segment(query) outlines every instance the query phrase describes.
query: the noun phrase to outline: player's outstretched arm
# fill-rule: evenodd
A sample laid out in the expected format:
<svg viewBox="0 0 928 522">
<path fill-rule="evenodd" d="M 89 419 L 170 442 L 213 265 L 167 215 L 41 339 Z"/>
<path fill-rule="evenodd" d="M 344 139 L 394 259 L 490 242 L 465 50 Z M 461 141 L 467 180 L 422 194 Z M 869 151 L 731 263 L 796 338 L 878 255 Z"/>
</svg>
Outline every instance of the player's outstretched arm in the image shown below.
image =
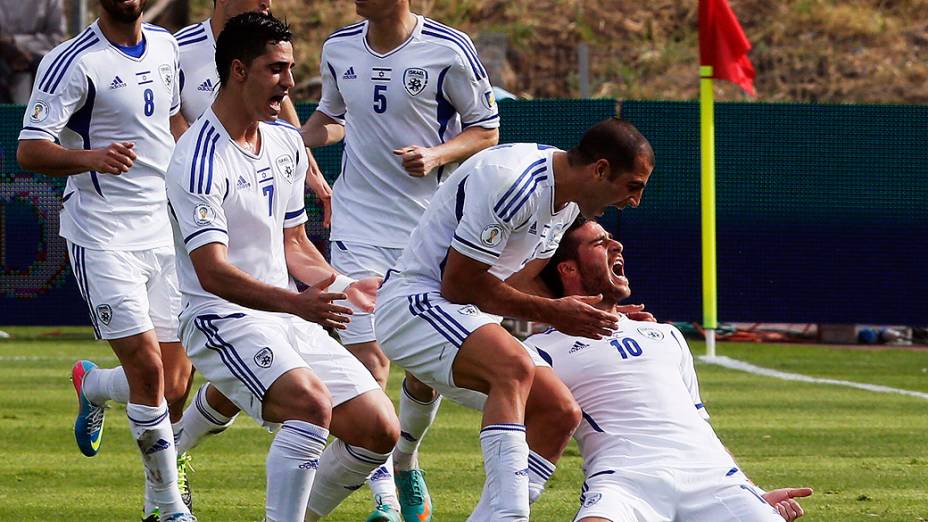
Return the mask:
<svg viewBox="0 0 928 522">
<path fill-rule="evenodd" d="M 100 173 L 117 175 L 128 172 L 135 160 L 134 143 L 128 142 L 115 142 L 106 147 L 88 150 L 68 149 L 50 141 L 34 139 L 36 140 L 20 140 L 17 151 L 17 160 L 24 169 L 56 177 L 75 175 L 92 171 Z"/>
<path fill-rule="evenodd" d="M 565 334 L 595 339 L 611 335 L 617 324 L 618 317 L 590 306 L 601 300 L 601 296 L 571 296 L 558 299 L 550 299 L 521 292 L 489 273 L 489 265 L 479 262 L 460 253 L 453 248 L 449 248 L 448 257 L 442 281 L 442 295 L 451 302 L 462 304 L 474 304 L 487 313 L 509 317 L 544 322 L 557 328 Z"/>
<path fill-rule="evenodd" d="M 769 504 L 775 508 L 786 521 L 792 522 L 805 514 L 801 506 L 795 499 L 811 496 L 814 491 L 810 488 L 804 487 L 802 488 L 782 488 L 770 491 L 764 494 L 763 497 Z"/>
<path fill-rule="evenodd" d="M 303 224 L 284 229 L 284 249 L 288 270 L 293 277 L 306 284 L 316 287 L 320 282 L 328 280 L 333 277 L 330 291 L 342 292 L 347 295 L 348 300 L 362 310 L 369 313 L 373 311 L 376 294 L 381 278 L 377 277 L 365 278 L 357 281 L 339 274 L 327 262 L 309 239 Z"/>
<path fill-rule="evenodd" d="M 304 144 L 310 148 L 314 148 L 332 144 L 340 141 L 344 138 L 345 132 L 344 125 L 318 110 L 316 110 L 310 117 L 300 131 Z"/>
<path fill-rule="evenodd" d="M 226 245 L 219 243 L 208 243 L 190 252 L 190 258 L 200 283 L 204 290 L 234 303 L 250 308 L 268 311 L 289 313 L 330 328 L 343 329 L 352 312 L 349 308 L 334 304 L 333 301 L 347 298 L 344 293 L 328 293 L 324 291 L 335 279 L 334 274 L 317 285 L 299 293 L 263 283 L 230 263 L 227 258 L 228 252 Z"/>
<path fill-rule="evenodd" d="M 485 128 L 476 126 L 467 128 L 460 134 L 445 143 L 431 147 L 424 147 L 417 145 L 412 145 L 392 151 L 395 155 L 399 156 L 404 168 L 408 174 L 414 177 L 422 177 L 427 175 L 434 169 L 446 164 L 463 161 L 479 151 L 497 145 L 499 138 L 499 131 L 495 128 Z"/>
</svg>

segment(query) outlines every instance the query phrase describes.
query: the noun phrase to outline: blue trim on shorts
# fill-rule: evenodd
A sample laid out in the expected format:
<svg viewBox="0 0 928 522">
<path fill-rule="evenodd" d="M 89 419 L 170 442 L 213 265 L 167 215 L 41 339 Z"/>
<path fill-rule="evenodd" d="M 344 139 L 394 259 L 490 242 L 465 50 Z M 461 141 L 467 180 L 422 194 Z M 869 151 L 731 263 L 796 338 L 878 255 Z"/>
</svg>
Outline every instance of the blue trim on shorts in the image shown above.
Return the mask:
<svg viewBox="0 0 928 522">
<path fill-rule="evenodd" d="M 194 320 L 194 326 L 207 337 L 206 347 L 217 352 L 221 360 L 235 377 L 239 380 L 262 402 L 267 391 L 261 382 L 247 366 L 235 350 L 234 346 L 223 340 L 219 334 L 218 327 L 212 322 L 219 319 L 241 318 L 245 317 L 245 313 L 236 313 L 225 316 L 213 315 L 205 315 L 197 316 Z"/>
</svg>

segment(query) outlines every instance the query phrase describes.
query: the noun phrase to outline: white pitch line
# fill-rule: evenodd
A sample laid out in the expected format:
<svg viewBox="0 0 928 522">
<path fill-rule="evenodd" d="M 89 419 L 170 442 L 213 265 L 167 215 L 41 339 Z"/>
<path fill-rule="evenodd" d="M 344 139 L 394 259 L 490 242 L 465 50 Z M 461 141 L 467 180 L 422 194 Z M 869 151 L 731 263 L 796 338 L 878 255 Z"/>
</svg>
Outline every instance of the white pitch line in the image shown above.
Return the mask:
<svg viewBox="0 0 928 522">
<path fill-rule="evenodd" d="M 920 392 L 877 385 L 832 379 L 812 377 L 800 374 L 779 371 L 758 366 L 724 356 L 711 357 L 699 355 L 699 359 L 703 362 L 759 375 L 792 381 L 843 386 L 881 393 L 891 393 L 915 397 L 928 401 L 928 393 Z"/>
</svg>

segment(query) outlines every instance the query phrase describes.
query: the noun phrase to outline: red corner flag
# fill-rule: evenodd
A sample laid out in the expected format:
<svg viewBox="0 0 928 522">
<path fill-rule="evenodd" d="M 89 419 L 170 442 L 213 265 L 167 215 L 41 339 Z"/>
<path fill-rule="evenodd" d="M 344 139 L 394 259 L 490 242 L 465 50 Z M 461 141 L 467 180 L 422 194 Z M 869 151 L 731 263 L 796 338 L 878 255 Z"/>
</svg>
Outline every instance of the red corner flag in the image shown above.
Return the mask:
<svg viewBox="0 0 928 522">
<path fill-rule="evenodd" d="M 713 77 L 730 81 L 738 85 L 752 96 L 756 96 L 754 85 L 755 70 L 747 55 L 751 46 L 727 0 L 699 0 L 699 31 L 700 65 L 709 65 L 713 67 Z"/>
</svg>

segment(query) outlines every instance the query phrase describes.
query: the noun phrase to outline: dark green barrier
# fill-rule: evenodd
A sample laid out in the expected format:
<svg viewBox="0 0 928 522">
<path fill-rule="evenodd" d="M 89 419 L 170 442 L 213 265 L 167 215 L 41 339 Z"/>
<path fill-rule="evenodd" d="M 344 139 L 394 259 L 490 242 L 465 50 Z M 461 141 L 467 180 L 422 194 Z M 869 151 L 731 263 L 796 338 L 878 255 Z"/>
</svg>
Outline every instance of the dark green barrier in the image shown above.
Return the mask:
<svg viewBox="0 0 928 522">
<path fill-rule="evenodd" d="M 23 114 L 22 106 L 0 106 L 0 229 L 0 256 L 4 270 L 0 276 L 0 324 L 88 324 L 86 308 L 71 277 L 64 240 L 58 236 L 58 210 L 64 179 L 35 175 L 21 171 L 15 161 L 15 151 Z M 501 135 L 504 141 L 536 141 L 567 148 L 575 143 L 584 130 L 594 123 L 615 113 L 614 100 L 566 101 L 547 100 L 526 102 L 505 101 L 500 104 L 502 123 Z M 317 159 L 330 182 L 334 182 L 340 168 L 341 144 L 314 151 Z M 321 211 L 311 194 L 307 199 L 307 207 L 310 214 L 309 233 L 314 240 L 324 240 L 327 234 L 321 227 Z M 311 104 L 301 104 L 298 108 L 302 121 L 306 119 L 315 107 Z"/>
</svg>

